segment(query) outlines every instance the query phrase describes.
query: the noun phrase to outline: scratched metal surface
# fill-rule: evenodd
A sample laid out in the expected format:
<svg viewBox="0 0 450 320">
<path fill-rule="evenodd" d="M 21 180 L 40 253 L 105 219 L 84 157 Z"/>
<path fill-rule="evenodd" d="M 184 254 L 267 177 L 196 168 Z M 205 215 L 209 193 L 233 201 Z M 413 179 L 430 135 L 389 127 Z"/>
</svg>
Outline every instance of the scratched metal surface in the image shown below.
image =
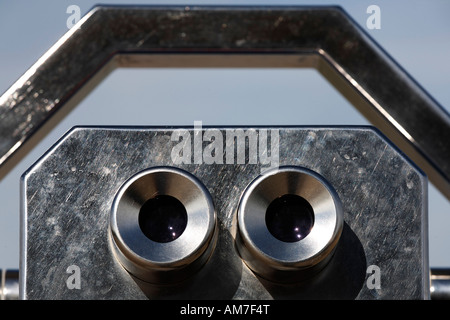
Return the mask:
<svg viewBox="0 0 450 320">
<path fill-rule="evenodd" d="M 147 128 L 74 128 L 25 173 L 22 180 L 22 207 L 21 298 L 26 299 L 328 299 L 428 299 L 430 294 L 427 234 L 427 189 L 426 177 L 376 130 L 370 127 L 326 128 L 315 127 L 279 128 L 280 165 L 300 165 L 318 172 L 334 186 L 343 203 L 345 224 L 342 237 L 330 264 L 315 278 L 299 285 L 285 286 L 268 283 L 256 277 L 241 260 L 234 246 L 235 211 L 241 194 L 247 184 L 260 173 L 260 165 L 218 164 L 201 164 L 175 165 L 194 174 L 205 184 L 212 196 L 218 215 L 219 239 L 212 257 L 205 267 L 183 286 L 160 288 L 144 285 L 130 276 L 113 257 L 108 228 L 109 216 L 113 199 L 120 186 L 136 172 L 153 166 L 166 165 L 174 166 L 170 156 L 172 148 L 176 143 L 170 140 L 172 128 Z M 369 289 L 366 284 L 366 268 L 376 264 L 381 270 L 381 289 Z M 66 270 L 69 265 L 77 265 L 80 269 L 81 289 L 68 289 L 66 281 L 69 276 Z M 221 128 L 224 135 L 229 128 Z"/>
</svg>

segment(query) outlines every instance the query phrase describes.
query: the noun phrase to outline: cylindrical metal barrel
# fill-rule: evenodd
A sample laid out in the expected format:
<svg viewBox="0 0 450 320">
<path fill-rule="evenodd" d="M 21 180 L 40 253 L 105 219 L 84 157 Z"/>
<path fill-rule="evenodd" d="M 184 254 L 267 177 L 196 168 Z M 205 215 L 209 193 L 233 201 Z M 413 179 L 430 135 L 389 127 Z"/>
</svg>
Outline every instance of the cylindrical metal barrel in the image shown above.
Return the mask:
<svg viewBox="0 0 450 320">
<path fill-rule="evenodd" d="M 14 269 L 7 269 L 5 270 L 1 270 L 1 274 L 0 295 L 0 300 L 17 300 L 19 297 L 19 271 Z"/>
</svg>

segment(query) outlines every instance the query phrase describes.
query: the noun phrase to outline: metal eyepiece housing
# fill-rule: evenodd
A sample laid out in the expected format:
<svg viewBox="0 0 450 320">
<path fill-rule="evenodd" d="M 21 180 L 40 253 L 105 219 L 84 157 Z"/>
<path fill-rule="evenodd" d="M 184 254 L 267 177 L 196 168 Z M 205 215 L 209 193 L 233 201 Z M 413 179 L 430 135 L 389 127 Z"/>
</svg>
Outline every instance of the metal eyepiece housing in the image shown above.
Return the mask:
<svg viewBox="0 0 450 320">
<path fill-rule="evenodd" d="M 306 168 L 290 166 L 277 168 L 258 177 L 248 185 L 241 197 L 237 214 L 238 220 L 237 247 L 241 256 L 249 267 L 260 277 L 273 282 L 281 283 L 301 281 L 310 277 L 322 269 L 330 259 L 335 249 L 343 229 L 343 211 L 341 202 L 336 192 L 328 182 L 320 175 Z"/>
<path fill-rule="evenodd" d="M 125 182 L 116 195 L 113 204 L 110 219 L 110 228 L 114 250 L 118 260 L 129 273 L 143 281 L 156 284 L 171 284 L 181 282 L 194 274 L 206 263 L 214 248 L 217 236 L 216 227 L 216 215 L 211 196 L 205 187 L 195 176 L 181 169 L 170 167 L 155 167 L 140 172 Z"/>
</svg>

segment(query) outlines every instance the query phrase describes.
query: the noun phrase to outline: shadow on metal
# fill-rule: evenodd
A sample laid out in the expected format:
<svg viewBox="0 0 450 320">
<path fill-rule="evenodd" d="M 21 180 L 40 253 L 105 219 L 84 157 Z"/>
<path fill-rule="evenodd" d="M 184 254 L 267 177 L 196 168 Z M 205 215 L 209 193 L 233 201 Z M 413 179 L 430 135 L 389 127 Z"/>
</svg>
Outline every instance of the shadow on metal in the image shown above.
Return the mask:
<svg viewBox="0 0 450 320">
<path fill-rule="evenodd" d="M 291 285 L 280 285 L 260 279 L 267 291 L 271 294 L 274 299 L 280 299 L 284 300 L 293 299 L 309 299 L 313 300 L 317 299 L 324 300 L 329 299 L 348 300 L 353 300 L 360 294 L 361 288 L 364 284 L 366 277 L 366 261 L 364 249 L 358 238 L 345 222 L 341 239 L 332 258 L 326 267 L 312 278 L 302 283 Z M 370 297 L 359 297 L 365 299 Z"/>
</svg>

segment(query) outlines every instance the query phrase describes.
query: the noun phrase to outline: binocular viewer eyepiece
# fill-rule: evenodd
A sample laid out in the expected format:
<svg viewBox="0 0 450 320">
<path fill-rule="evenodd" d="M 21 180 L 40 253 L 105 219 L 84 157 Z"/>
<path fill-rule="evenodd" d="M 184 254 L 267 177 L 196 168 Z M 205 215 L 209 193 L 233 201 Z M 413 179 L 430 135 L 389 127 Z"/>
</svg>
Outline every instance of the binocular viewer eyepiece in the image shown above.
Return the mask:
<svg viewBox="0 0 450 320">
<path fill-rule="evenodd" d="M 303 279 L 324 267 L 331 257 L 341 235 L 343 226 L 343 211 L 341 202 L 336 192 L 328 182 L 317 173 L 302 167 L 280 167 L 280 168 L 260 176 L 251 183 L 242 195 L 238 211 L 238 247 L 239 251 L 249 267 L 260 276 L 274 282 L 292 282 Z"/>
<path fill-rule="evenodd" d="M 201 182 L 186 171 L 169 167 L 161 167 L 146 170 L 139 173 L 126 182 L 116 196 L 113 206 L 111 217 L 110 226 L 116 254 L 123 266 L 133 275 L 142 280 L 154 283 L 175 283 L 183 280 L 199 269 L 208 259 L 213 249 L 217 236 L 217 220 L 211 196 Z"/>
<path fill-rule="evenodd" d="M 122 186 L 115 199 L 112 211 L 110 225 L 116 256 L 124 267 L 134 276 L 144 281 L 156 284 L 166 284 L 179 282 L 191 276 L 205 264 L 213 251 L 217 237 L 217 219 L 212 198 L 205 186 L 193 175 L 183 170 L 172 167 L 159 167 L 145 170 L 135 175 Z M 330 258 L 342 232 L 343 222 L 342 205 L 335 191 L 320 175 L 308 169 L 299 167 L 282 167 L 265 173 L 250 183 L 242 195 L 237 212 L 238 231 L 236 235 L 238 251 L 248 266 L 258 275 L 271 281 L 280 282 L 290 282 L 303 278 L 313 270 L 319 271 Z"/>
</svg>

